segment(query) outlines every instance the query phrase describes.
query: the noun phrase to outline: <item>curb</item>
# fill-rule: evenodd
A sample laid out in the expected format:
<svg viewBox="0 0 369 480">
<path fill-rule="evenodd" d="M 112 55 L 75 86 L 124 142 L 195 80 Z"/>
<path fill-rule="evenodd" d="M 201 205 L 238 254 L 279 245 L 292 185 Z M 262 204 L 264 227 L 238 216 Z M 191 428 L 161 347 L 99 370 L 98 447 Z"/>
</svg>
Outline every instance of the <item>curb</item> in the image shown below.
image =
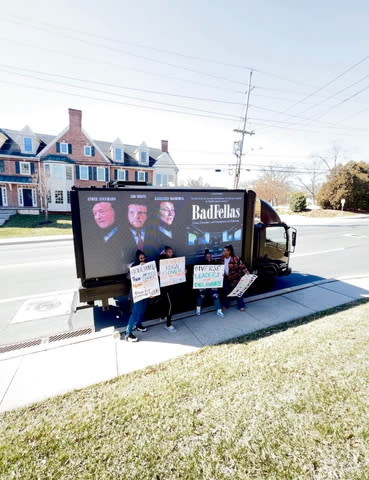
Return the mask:
<svg viewBox="0 0 369 480">
<path fill-rule="evenodd" d="M 14 245 L 34 243 L 44 243 L 48 242 L 67 241 L 73 240 L 73 235 L 69 234 L 65 234 L 67 235 L 55 236 L 30 237 L 20 237 L 5 239 L 0 239 L 0 245 Z"/>
</svg>

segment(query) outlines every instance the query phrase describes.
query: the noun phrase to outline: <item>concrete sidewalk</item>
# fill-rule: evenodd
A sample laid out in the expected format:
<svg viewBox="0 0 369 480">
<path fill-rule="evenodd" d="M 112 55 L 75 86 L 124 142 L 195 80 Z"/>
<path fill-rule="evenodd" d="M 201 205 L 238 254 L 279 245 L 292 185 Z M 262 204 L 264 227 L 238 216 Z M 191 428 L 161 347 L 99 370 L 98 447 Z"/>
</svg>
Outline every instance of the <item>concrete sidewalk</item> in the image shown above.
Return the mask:
<svg viewBox="0 0 369 480">
<path fill-rule="evenodd" d="M 334 280 L 325 280 L 252 297 L 246 299 L 247 307 L 244 313 L 232 307 L 226 311 L 226 317 L 222 319 L 216 316 L 214 311 L 208 311 L 199 317 L 192 315 L 175 320 L 175 325 L 179 330 L 173 334 L 164 329 L 164 323 L 153 326 L 145 333 L 138 333 L 139 342 L 131 344 L 120 339 L 120 334 L 111 327 L 96 333 L 6 353 L 0 354 L 0 411 L 5 411 L 30 404 L 37 401 L 106 380 L 128 372 L 132 371 L 192 352 L 204 346 L 219 343 L 246 334 L 299 318 L 362 298 L 369 298 L 369 276 Z"/>
</svg>

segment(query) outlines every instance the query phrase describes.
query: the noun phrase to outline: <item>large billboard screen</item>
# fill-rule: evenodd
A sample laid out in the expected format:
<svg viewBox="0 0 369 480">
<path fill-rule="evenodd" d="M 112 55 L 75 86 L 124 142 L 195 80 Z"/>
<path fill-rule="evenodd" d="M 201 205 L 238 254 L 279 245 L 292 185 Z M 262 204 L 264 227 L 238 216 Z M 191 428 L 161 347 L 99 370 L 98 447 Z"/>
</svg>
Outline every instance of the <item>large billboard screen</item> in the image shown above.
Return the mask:
<svg viewBox="0 0 369 480">
<path fill-rule="evenodd" d="M 78 228 L 73 230 L 80 232 L 79 248 L 85 279 L 99 279 L 127 273 L 128 267 L 134 260 L 137 249 L 142 249 L 150 260 L 156 259 L 165 246 L 171 246 L 176 256 L 186 256 L 186 264 L 196 264 L 203 258 L 204 250 L 209 249 L 215 258 L 220 256 L 224 245 L 232 244 L 236 254 L 241 255 L 242 251 L 245 191 L 211 190 L 157 190 L 148 188 L 136 189 L 124 188 L 120 189 L 86 189 L 76 190 L 72 203 L 73 217 L 79 220 Z"/>
</svg>

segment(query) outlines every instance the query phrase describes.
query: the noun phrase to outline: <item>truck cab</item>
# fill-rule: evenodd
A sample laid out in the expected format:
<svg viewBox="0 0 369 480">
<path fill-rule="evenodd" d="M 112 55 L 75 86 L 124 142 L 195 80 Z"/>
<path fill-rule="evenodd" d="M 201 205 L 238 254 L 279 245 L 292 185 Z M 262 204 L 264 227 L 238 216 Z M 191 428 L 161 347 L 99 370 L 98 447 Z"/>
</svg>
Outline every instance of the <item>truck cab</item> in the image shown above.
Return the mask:
<svg viewBox="0 0 369 480">
<path fill-rule="evenodd" d="M 275 277 L 287 275 L 292 272 L 289 264 L 290 254 L 294 252 L 296 243 L 296 229 L 282 222 L 277 212 L 266 202 L 260 199 L 256 198 L 255 203 L 254 229 L 253 242 L 253 251 L 251 268 L 258 276 L 258 281 L 255 287 L 260 291 L 265 291 L 270 289 L 273 285 Z"/>
</svg>

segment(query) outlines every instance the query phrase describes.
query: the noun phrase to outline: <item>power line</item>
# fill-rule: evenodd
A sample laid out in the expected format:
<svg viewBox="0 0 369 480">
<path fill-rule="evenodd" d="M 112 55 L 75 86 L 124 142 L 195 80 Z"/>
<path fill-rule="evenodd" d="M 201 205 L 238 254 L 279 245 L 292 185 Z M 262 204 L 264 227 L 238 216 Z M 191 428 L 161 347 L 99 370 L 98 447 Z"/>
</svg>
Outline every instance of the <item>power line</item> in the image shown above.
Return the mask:
<svg viewBox="0 0 369 480">
<path fill-rule="evenodd" d="M 72 76 L 65 75 L 61 74 L 51 73 L 23 68 L 18 67 L 10 65 L 1 65 L 0 63 L 0 68 L 11 69 L 17 71 L 17 70 L 60 78 L 86 83 L 89 83 L 104 86 L 120 89 L 152 94 L 159 95 L 174 97 L 178 98 L 194 100 L 199 101 L 204 101 L 208 102 L 239 106 L 244 105 L 240 102 L 234 102 L 222 100 L 206 97 L 200 97 L 185 95 L 170 93 L 162 91 L 139 88 L 131 87 L 118 84 L 96 81 L 97 80 L 84 79 Z"/>
<path fill-rule="evenodd" d="M 228 118 L 220 116 L 212 115 L 199 114 L 180 111 L 171 109 L 167 109 L 143 105 L 136 104 L 109 99 L 104 99 L 86 95 L 71 93 L 73 92 L 65 92 L 65 91 L 32 85 L 23 84 L 11 81 L 0 80 L 0 83 L 14 86 L 18 86 L 24 88 L 29 88 L 42 91 L 43 92 L 48 91 L 54 93 L 81 98 L 85 98 L 90 100 L 121 105 L 135 107 L 150 110 L 158 110 L 164 112 L 179 114 L 188 116 L 199 117 L 228 121 L 234 122 L 234 118 Z"/>
<path fill-rule="evenodd" d="M 50 73 L 37 70 L 16 67 L 11 65 L 0 65 L 0 70 L 18 75 L 32 78 L 43 81 L 49 81 L 31 74 L 38 74 L 56 78 L 61 78 L 86 83 L 105 86 L 110 88 L 125 89 L 133 91 L 168 96 L 188 100 L 205 101 L 237 106 L 242 105 L 238 102 L 233 102 L 214 99 L 207 97 L 201 97 L 189 96 L 152 90 L 124 86 L 116 84 L 98 81 L 60 74 Z M 171 104 L 154 100 L 133 96 L 118 94 L 114 92 L 109 92 L 96 89 L 90 89 L 89 87 L 76 85 L 64 82 L 57 81 L 53 83 L 57 83 L 75 88 L 83 88 L 83 89 L 116 96 L 159 104 L 198 111 L 202 111 L 204 113 L 212 113 L 219 115 L 229 116 L 230 114 L 219 112 L 212 112 L 207 110 L 203 110 L 193 107 Z M 268 111 L 275 113 L 283 113 L 275 110 L 250 104 L 253 108 Z M 287 121 L 269 120 L 257 118 L 253 119 L 257 120 L 289 124 Z M 299 115 L 289 114 L 286 113 L 285 115 L 295 118 L 306 120 L 310 120 L 308 118 L 300 117 Z M 19 72 L 29 72 L 30 76 Z M 236 115 L 232 117 L 236 119 Z M 240 122 L 242 119 L 240 116 Z"/>
<path fill-rule="evenodd" d="M 191 60 L 210 63 L 216 65 L 250 71 L 251 70 L 267 76 L 280 79 L 280 80 L 298 85 L 304 84 L 300 80 L 295 80 L 267 71 L 258 69 L 254 66 L 250 66 L 230 63 L 204 57 L 189 55 L 181 52 L 160 48 L 154 47 L 150 45 L 144 45 L 133 42 L 126 41 L 112 37 L 109 37 L 89 32 L 54 25 L 43 22 L 33 23 L 24 18 L 15 15 L 11 15 L 12 21 L 3 17 L 0 20 L 7 22 L 30 26 L 34 28 L 40 29 L 40 26 L 45 29 L 55 31 L 56 28 L 62 31 L 70 32 L 79 35 L 85 35 L 89 37 L 93 36 L 95 38 L 114 43 L 114 45 L 119 44 L 130 45 L 136 47 L 167 54 Z M 148 60 L 153 61 L 151 57 Z M 182 67 L 176 66 L 177 69 Z"/>
<path fill-rule="evenodd" d="M 285 112 L 296 106 L 302 102 L 315 95 L 330 85 L 336 82 L 337 80 L 345 75 L 364 62 L 369 58 L 369 55 L 367 55 L 364 57 L 359 61 L 352 65 L 341 73 L 328 82 L 324 84 L 320 87 L 316 89 L 312 92 L 297 102 L 296 102 L 291 106 L 286 109 Z"/>
<path fill-rule="evenodd" d="M 345 87 L 334 94 L 331 95 L 326 98 L 325 98 L 324 102 L 325 101 L 335 98 L 341 93 L 358 84 L 369 77 L 369 75 L 365 75 L 365 76 L 351 84 Z M 312 105 L 301 112 L 299 113 L 304 113 L 312 108 L 314 108 L 317 106 L 321 106 L 322 102 L 320 102 Z"/>
<path fill-rule="evenodd" d="M 126 51 L 121 48 L 112 46 L 103 45 L 93 41 L 64 34 L 63 36 L 70 39 L 95 47 L 106 49 L 110 51 L 122 53 L 126 55 L 131 56 L 155 63 L 161 65 L 169 66 L 169 67 L 178 69 L 205 76 L 235 84 L 241 85 L 245 84 L 243 82 L 212 74 L 199 70 L 194 69 L 180 65 L 155 59 L 149 56 L 141 55 Z M 16 23 L 29 25 L 33 28 L 37 28 L 37 30 L 44 29 L 46 28 L 48 30 L 58 28 L 61 30 L 71 30 L 60 27 L 56 27 L 49 24 L 43 24 L 47 27 L 40 25 L 33 25 L 33 24 L 21 21 L 14 21 L 11 23 Z M 80 35 L 81 31 L 76 33 Z M 92 34 L 87 34 L 92 37 Z"/>
<path fill-rule="evenodd" d="M 151 71 L 147 71 L 140 69 L 135 68 L 124 65 L 124 69 L 129 70 L 151 76 L 156 77 L 168 79 L 169 78 L 181 82 L 205 87 L 223 91 L 230 93 L 244 94 L 244 92 L 240 90 L 231 90 L 225 87 L 217 86 L 202 82 L 181 77 L 180 78 L 169 74 L 162 74 Z M 83 56 L 76 55 L 69 52 L 65 52 L 61 50 L 47 47 L 39 45 L 32 44 L 28 42 L 23 42 L 16 40 L 10 40 L 14 43 L 41 51 L 47 51 L 51 53 L 55 53 L 79 60 L 80 61 L 89 62 L 89 61 L 95 65 L 96 63 L 96 59 Z M 99 59 L 99 65 L 105 65 L 117 67 L 121 68 L 123 66 L 120 64 Z M 0 39 L 6 42 L 10 42 L 8 38 L 2 37 L 0 35 Z"/>
<path fill-rule="evenodd" d="M 195 112 L 199 112 L 204 113 L 213 114 L 217 116 L 228 117 L 234 120 L 238 120 L 237 116 L 226 113 L 220 112 L 215 112 L 188 106 L 172 104 L 155 100 L 151 100 L 134 96 L 124 95 L 114 92 L 108 92 L 103 90 L 87 87 L 83 87 L 78 85 L 68 84 L 70 83 L 54 80 L 53 79 L 53 83 L 63 85 L 74 88 L 76 88 L 98 93 L 102 93 L 106 95 L 116 96 L 120 98 L 127 98 L 155 104 L 190 110 Z M 33 75 L 24 74 L 10 71 L 10 73 L 14 74 L 18 76 L 39 80 L 45 82 L 49 81 Z M 0 68 L 0 70 L 5 71 L 9 73 L 9 70 Z"/>
<path fill-rule="evenodd" d="M 29 25 L 35 28 L 39 28 L 40 24 L 49 30 L 52 29 L 53 31 L 57 28 L 66 31 L 81 35 L 82 34 L 114 43 L 130 45 L 139 48 L 147 49 L 161 53 L 166 53 L 172 55 L 197 61 L 212 63 L 216 65 L 246 70 L 254 70 L 256 68 L 244 65 L 221 62 L 219 60 L 211 59 L 204 57 L 189 55 L 176 51 L 154 47 L 151 45 L 144 45 L 119 39 L 112 37 L 108 37 L 94 33 L 85 31 L 77 30 L 60 26 L 53 25 L 42 22 L 37 23 L 36 25 L 31 22 L 26 22 L 24 18 L 12 15 L 10 17 L 16 20 L 8 20 L 2 16 L 1 21 L 17 23 L 24 25 Z"/>
</svg>

